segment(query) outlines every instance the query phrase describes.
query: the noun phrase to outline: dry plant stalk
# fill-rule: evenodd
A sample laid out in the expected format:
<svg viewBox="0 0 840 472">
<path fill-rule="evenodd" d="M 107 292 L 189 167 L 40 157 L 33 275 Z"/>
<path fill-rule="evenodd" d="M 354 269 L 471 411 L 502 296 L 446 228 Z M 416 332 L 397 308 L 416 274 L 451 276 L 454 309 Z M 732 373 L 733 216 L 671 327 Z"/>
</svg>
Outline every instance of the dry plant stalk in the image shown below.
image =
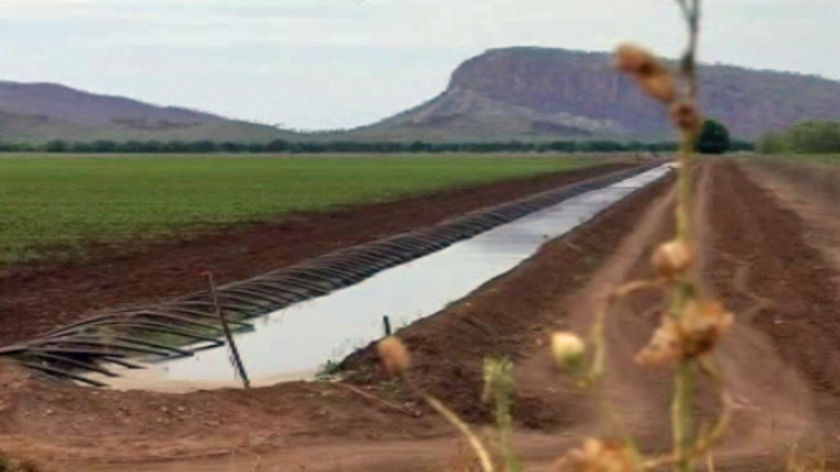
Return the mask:
<svg viewBox="0 0 840 472">
<path fill-rule="evenodd" d="M 676 71 L 642 47 L 626 43 L 616 49 L 615 68 L 632 76 L 641 90 L 668 108 L 669 117 L 681 134 L 680 151 L 675 165 L 677 172 L 676 233 L 672 239 L 656 248 L 650 260 L 657 276 L 653 279 L 630 282 L 611 292 L 598 307 L 587 343 L 571 332 L 557 332 L 551 338 L 551 349 L 558 367 L 576 377 L 580 386 L 587 387 L 597 383 L 606 369 L 606 350 L 605 327 L 609 311 L 617 301 L 641 291 L 654 290 L 666 293 L 669 299 L 668 309 L 648 343 L 636 356 L 637 363 L 646 366 L 670 366 L 674 371 L 671 409 L 672 452 L 660 457 L 646 458 L 641 455 L 630 437 L 615 439 L 586 438 L 580 447 L 565 454 L 554 464 L 554 472 L 627 472 L 658 469 L 670 465 L 674 472 L 690 472 L 697 461 L 706 458 L 709 469 L 714 470 L 710 449 L 722 438 L 730 421 L 733 402 L 715 367 L 712 355 L 720 339 L 732 326 L 734 318 L 720 302 L 703 296 L 691 272 L 695 261 L 693 230 L 692 226 L 694 148 L 701 122 L 696 100 L 697 93 L 696 58 L 701 11 L 701 0 L 676 0 L 688 24 L 689 38 L 688 46 Z M 512 446 L 511 394 L 513 390 L 512 365 L 508 361 L 486 360 L 484 365 L 485 381 L 485 400 L 493 400 L 501 447 L 500 462 L 506 472 L 518 472 L 522 468 Z M 496 466 L 490 451 L 457 415 L 411 381 L 408 374 L 410 355 L 404 345 L 394 336 L 379 342 L 377 349 L 386 367 L 392 374 L 400 377 L 464 436 L 478 458 L 483 472 L 494 472 Z M 702 373 L 719 392 L 720 413 L 711 427 L 695 430 L 694 419 L 695 376 Z"/>
<path fill-rule="evenodd" d="M 513 447 L 513 418 L 511 413 L 512 401 L 511 396 L 515 388 L 515 384 L 512 372 L 513 364 L 507 359 L 498 360 L 494 359 L 485 359 L 483 367 L 485 388 L 483 395 L 484 402 L 494 404 L 494 415 L 499 438 L 502 460 L 506 472 L 521 472 L 522 468 L 521 463 Z"/>
<path fill-rule="evenodd" d="M 676 233 L 673 239 L 656 248 L 650 260 L 656 272 L 656 279 L 631 282 L 609 294 L 597 311 L 589 342 L 593 351 L 591 368 L 579 378 L 581 385 L 590 385 L 600 379 L 605 369 L 606 350 L 604 330 L 608 312 L 616 301 L 642 290 L 663 290 L 669 295 L 669 305 L 650 341 L 637 355 L 636 360 L 641 365 L 669 365 L 674 369 L 671 411 L 672 453 L 668 456 L 646 460 L 639 459 L 632 465 L 620 463 L 616 456 L 627 464 L 630 454 L 610 452 L 611 461 L 609 467 L 598 462 L 606 460 L 607 452 L 593 456 L 592 451 L 598 449 L 584 444 L 584 454 L 577 450 L 578 459 L 557 470 L 604 470 L 625 471 L 656 468 L 671 464 L 675 472 L 687 472 L 693 469 L 694 462 L 708 452 L 724 433 L 730 419 L 732 401 L 714 366 L 711 356 L 721 337 L 731 328 L 734 318 L 719 301 L 703 297 L 691 273 L 695 259 L 693 230 L 692 226 L 694 149 L 701 122 L 696 100 L 697 92 L 696 61 L 701 11 L 701 0 L 676 0 L 685 18 L 689 33 L 689 42 L 678 71 L 673 71 L 646 49 L 628 43 L 617 48 L 615 60 L 616 68 L 632 76 L 641 90 L 667 107 L 670 119 L 680 132 L 681 143 L 677 161 L 677 199 L 675 213 Z M 721 407 L 720 415 L 712 427 L 698 434 L 694 426 L 695 375 L 698 371 L 706 374 L 719 391 Z M 625 440 L 625 450 L 629 451 L 632 444 Z M 559 359 L 560 367 L 566 367 L 566 363 Z"/>
<path fill-rule="evenodd" d="M 495 467 L 489 449 L 460 417 L 444 405 L 440 400 L 428 393 L 418 385 L 413 382 L 409 374 L 411 363 L 410 353 L 400 339 L 394 336 L 390 336 L 377 343 L 376 347 L 377 353 L 386 368 L 391 375 L 400 379 L 411 388 L 433 409 L 455 428 L 466 440 L 468 444 L 478 458 L 482 472 L 495 472 Z"/>
</svg>

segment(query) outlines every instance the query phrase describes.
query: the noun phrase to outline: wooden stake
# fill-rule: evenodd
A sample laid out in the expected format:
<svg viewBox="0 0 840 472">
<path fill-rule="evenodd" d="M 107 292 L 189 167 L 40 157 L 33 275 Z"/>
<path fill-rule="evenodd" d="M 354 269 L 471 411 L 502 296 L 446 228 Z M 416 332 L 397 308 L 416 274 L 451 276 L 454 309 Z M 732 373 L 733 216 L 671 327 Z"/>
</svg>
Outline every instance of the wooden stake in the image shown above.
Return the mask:
<svg viewBox="0 0 840 472">
<path fill-rule="evenodd" d="M 392 329 L 389 317 L 386 315 L 384 315 L 383 318 L 384 333 L 385 337 L 389 337 L 392 333 Z"/>
<path fill-rule="evenodd" d="M 212 272 L 207 272 L 208 279 L 216 315 L 217 315 L 221 323 L 222 327 L 227 343 L 230 348 L 235 367 L 246 389 L 250 388 L 250 382 L 246 372 L 236 345 L 224 314 L 219 305 L 218 298 Z"/>
</svg>

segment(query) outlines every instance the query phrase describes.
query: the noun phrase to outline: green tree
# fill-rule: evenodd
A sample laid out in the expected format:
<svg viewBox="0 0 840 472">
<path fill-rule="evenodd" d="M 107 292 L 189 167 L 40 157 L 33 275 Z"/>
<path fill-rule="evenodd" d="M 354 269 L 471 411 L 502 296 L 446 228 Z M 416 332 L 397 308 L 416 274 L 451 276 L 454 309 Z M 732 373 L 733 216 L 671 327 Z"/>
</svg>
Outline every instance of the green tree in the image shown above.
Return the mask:
<svg viewBox="0 0 840 472">
<path fill-rule="evenodd" d="M 724 154 L 730 147 L 730 134 L 724 125 L 712 119 L 706 119 L 703 124 L 697 140 L 696 147 L 699 152 L 705 154 Z"/>
<path fill-rule="evenodd" d="M 45 152 L 66 152 L 68 149 L 68 145 L 65 141 L 61 140 L 52 140 L 47 143 L 45 147 Z"/>
<path fill-rule="evenodd" d="M 840 122 L 824 121 L 807 121 L 795 125 L 785 130 L 764 134 L 759 143 L 759 150 L 765 154 L 792 153 L 817 154 L 824 153 L 840 153 Z"/>
<path fill-rule="evenodd" d="M 117 143 L 113 141 L 105 140 L 100 140 L 92 143 L 93 152 L 104 153 L 114 153 L 117 149 Z"/>
<path fill-rule="evenodd" d="M 266 144 L 265 149 L 270 152 L 285 152 L 289 151 L 290 147 L 289 143 L 287 141 L 280 139 L 276 139 Z"/>
</svg>

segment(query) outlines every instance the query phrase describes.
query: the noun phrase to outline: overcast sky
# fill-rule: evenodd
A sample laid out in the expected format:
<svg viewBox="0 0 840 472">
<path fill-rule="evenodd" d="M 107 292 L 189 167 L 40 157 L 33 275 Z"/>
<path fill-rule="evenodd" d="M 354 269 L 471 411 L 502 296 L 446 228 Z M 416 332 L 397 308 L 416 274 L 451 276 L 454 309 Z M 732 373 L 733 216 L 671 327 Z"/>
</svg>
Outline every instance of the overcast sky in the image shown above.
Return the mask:
<svg viewBox="0 0 840 472">
<path fill-rule="evenodd" d="M 445 88 L 452 70 L 462 61 L 489 48 L 525 45 L 608 51 L 621 40 L 632 39 L 652 47 L 664 55 L 676 55 L 683 45 L 683 32 L 673 0 L 123 0 L 0 0 L 0 80 L 59 82 L 90 91 L 127 96 L 154 103 L 184 106 L 249 120 L 307 129 L 350 127 L 375 121 L 431 98 Z M 797 71 L 840 80 L 840 0 L 705 0 L 707 16 L 700 59 L 758 68 Z"/>
</svg>

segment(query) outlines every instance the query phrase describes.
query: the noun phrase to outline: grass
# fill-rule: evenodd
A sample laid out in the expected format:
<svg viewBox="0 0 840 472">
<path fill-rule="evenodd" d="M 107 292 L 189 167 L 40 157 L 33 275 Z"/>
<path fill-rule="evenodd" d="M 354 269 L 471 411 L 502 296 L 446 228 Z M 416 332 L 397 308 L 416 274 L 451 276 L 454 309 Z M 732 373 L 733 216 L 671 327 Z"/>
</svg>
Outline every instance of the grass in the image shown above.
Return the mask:
<svg viewBox="0 0 840 472">
<path fill-rule="evenodd" d="M 32 156 L 8 155 L 0 158 L 0 197 L 3 223 L 0 227 L 0 265 L 5 266 L 45 257 L 78 257 L 89 242 L 116 242 L 164 237 L 223 224 L 269 220 L 289 212 L 326 210 L 338 205 L 385 200 L 397 196 L 584 166 L 598 162 L 590 159 L 546 157 L 406 156 L 305 156 L 286 158 L 273 157 L 116 155 L 99 157 L 38 155 Z"/>
</svg>

